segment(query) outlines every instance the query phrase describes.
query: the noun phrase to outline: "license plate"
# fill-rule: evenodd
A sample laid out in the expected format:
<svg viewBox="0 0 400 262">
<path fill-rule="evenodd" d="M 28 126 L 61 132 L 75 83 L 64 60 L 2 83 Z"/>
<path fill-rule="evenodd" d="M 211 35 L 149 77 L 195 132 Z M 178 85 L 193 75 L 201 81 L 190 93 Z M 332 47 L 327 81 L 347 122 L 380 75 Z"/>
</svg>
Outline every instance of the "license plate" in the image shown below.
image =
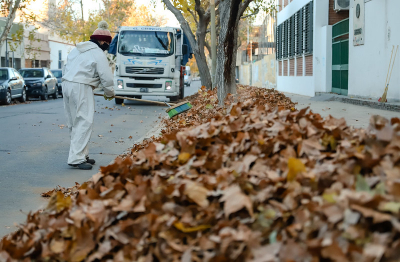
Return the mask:
<svg viewBox="0 0 400 262">
<path fill-rule="evenodd" d="M 147 93 L 148 92 L 148 88 L 140 88 L 140 92 L 144 92 Z"/>
</svg>

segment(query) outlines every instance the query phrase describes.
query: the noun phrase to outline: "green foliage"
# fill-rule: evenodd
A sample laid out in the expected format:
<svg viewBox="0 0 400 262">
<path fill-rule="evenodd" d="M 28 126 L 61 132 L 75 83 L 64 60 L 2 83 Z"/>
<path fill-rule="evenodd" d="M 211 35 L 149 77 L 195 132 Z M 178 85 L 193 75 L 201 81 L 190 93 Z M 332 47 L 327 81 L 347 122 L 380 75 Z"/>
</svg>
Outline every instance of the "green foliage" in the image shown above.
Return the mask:
<svg viewBox="0 0 400 262">
<path fill-rule="evenodd" d="M 137 5 L 135 0 L 101 0 L 102 6 L 103 9 L 89 12 L 87 20 L 82 20 L 81 11 L 75 3 L 66 1 L 67 2 L 61 2 L 55 8 L 54 16 L 44 22 L 45 26 L 58 33 L 59 36 L 68 41 L 75 43 L 89 40 L 91 35 L 97 27 L 98 23 L 104 19 L 109 25 L 109 30 L 113 33 L 118 32 L 118 27 L 124 25 L 128 26 L 149 25 L 163 25 L 165 22 L 165 18 L 161 16 L 157 16 L 152 8 L 144 5 Z"/>
</svg>

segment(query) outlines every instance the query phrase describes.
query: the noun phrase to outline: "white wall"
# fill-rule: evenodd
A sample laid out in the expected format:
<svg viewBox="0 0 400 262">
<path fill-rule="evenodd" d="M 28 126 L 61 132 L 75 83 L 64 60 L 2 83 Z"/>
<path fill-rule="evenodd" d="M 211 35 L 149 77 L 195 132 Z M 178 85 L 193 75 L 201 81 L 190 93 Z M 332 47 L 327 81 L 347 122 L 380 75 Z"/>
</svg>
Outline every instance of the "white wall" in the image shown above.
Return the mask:
<svg viewBox="0 0 400 262">
<path fill-rule="evenodd" d="M 59 50 L 63 51 L 62 52 L 62 57 L 61 57 L 64 62 L 65 65 L 67 57 L 67 56 L 69 53 L 74 47 L 75 46 L 59 42 L 55 42 L 54 40 L 49 40 L 50 52 L 50 58 L 51 62 L 50 65 L 50 69 L 60 69 L 58 68 L 59 54 Z"/>
<path fill-rule="evenodd" d="M 277 84 L 278 90 L 280 91 L 310 96 L 315 96 L 315 92 L 329 92 L 330 89 L 327 83 L 331 82 L 331 57 L 331 47 L 332 29 L 329 25 L 329 0 L 314 0 L 313 11 L 313 24 L 314 28 L 313 37 L 313 76 L 277 76 Z M 292 2 L 280 12 L 278 14 L 278 24 L 280 24 L 297 12 L 301 8 L 310 2 L 310 0 L 296 0 Z M 305 71 L 305 59 L 303 59 L 303 71 Z M 278 68 L 279 64 L 277 62 L 277 75 L 279 71 Z M 295 73 L 297 70 L 295 67 Z"/>
<path fill-rule="evenodd" d="M 309 88 L 314 86 L 314 77 L 308 76 L 301 77 L 289 76 L 283 77 L 278 75 L 277 79 L 278 87 L 277 89 L 282 92 L 286 92 L 296 94 L 307 96 L 311 96 L 311 97 L 315 96 L 315 92 L 313 88 Z"/>
<path fill-rule="evenodd" d="M 327 63 L 329 59 L 332 55 L 328 53 L 332 45 L 328 38 L 332 39 L 332 30 L 329 36 L 329 28 L 327 27 L 329 24 L 329 0 L 314 0 L 314 27 L 313 50 L 313 68 L 314 84 L 315 92 L 327 92 L 327 85 L 326 87 L 327 79 L 327 66 L 329 65 L 331 69 L 331 63 L 329 64 Z"/>
<path fill-rule="evenodd" d="M 349 96 L 355 96 L 368 97 L 376 99 L 382 96 L 384 91 L 386 78 L 391 54 L 392 45 L 400 45 L 400 29 L 399 31 L 400 19 L 399 13 L 400 7 L 400 0 L 374 0 L 365 3 L 365 44 L 360 46 L 353 46 L 353 6 L 351 6 L 350 15 L 349 74 Z M 397 56 L 390 83 L 388 94 L 388 101 L 400 100 L 400 50 Z"/>
</svg>

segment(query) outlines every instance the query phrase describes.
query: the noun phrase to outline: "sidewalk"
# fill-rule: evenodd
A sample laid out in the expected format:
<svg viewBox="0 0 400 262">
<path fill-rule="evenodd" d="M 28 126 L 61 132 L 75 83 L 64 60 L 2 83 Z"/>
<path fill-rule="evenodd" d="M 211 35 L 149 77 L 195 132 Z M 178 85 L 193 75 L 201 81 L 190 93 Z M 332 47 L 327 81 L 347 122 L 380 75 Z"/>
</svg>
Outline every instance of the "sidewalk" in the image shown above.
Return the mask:
<svg viewBox="0 0 400 262">
<path fill-rule="evenodd" d="M 390 119 L 394 117 L 400 117 L 400 113 L 398 112 L 379 109 L 373 108 L 368 105 L 367 106 L 355 105 L 351 103 L 352 101 L 346 102 L 348 101 L 343 102 L 335 101 L 336 97 L 332 96 L 321 95 L 321 96 L 310 97 L 287 93 L 285 93 L 286 96 L 291 98 L 292 102 L 296 102 L 299 104 L 295 108 L 300 109 L 309 106 L 312 111 L 319 114 L 324 117 L 331 115 L 336 118 L 344 118 L 348 124 L 357 128 L 367 128 L 369 124 L 370 117 L 374 115 L 380 115 L 386 118 Z M 359 103 L 358 100 L 360 99 L 354 99 L 354 103 Z M 350 97 L 348 100 L 352 100 Z"/>
</svg>

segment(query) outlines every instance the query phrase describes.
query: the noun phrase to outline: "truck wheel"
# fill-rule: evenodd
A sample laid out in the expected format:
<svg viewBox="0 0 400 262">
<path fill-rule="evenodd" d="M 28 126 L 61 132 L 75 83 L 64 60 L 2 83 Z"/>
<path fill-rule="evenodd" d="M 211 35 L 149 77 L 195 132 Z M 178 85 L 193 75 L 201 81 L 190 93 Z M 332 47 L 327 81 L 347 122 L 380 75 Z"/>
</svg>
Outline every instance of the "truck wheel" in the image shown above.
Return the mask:
<svg viewBox="0 0 400 262">
<path fill-rule="evenodd" d="M 183 87 L 181 88 L 180 89 L 179 99 L 183 99 L 184 97 L 184 89 L 186 88 Z"/>
<path fill-rule="evenodd" d="M 115 98 L 115 103 L 120 105 L 121 104 L 124 102 L 124 99 L 121 99 Z"/>
<path fill-rule="evenodd" d="M 179 100 L 179 96 L 171 96 L 170 99 L 171 102 L 177 102 Z"/>
</svg>

